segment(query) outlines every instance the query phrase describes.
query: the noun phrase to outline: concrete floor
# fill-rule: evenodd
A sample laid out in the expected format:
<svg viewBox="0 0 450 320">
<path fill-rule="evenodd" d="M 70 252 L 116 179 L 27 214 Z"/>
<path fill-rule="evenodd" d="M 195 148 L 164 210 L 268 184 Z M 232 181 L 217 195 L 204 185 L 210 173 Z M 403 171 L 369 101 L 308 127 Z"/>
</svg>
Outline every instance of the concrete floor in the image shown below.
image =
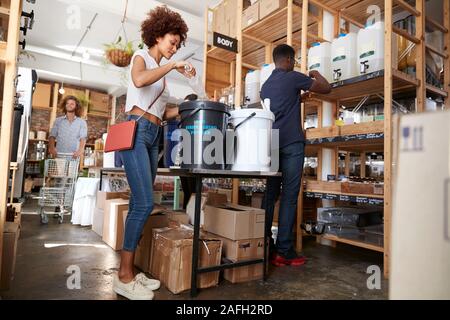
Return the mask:
<svg viewBox="0 0 450 320">
<path fill-rule="evenodd" d="M 97 299 L 108 300 L 123 299 L 112 292 L 112 273 L 117 270 L 120 255 L 104 244 L 99 236 L 89 228 L 74 226 L 69 223 L 59 224 L 50 217 L 50 225 L 42 226 L 37 215 L 22 215 L 22 228 L 18 246 L 15 276 L 10 291 L 0 292 L 1 299 Z M 271 267 L 268 282 L 256 281 L 240 284 L 233 284 L 221 279 L 218 287 L 201 290 L 197 299 L 220 299 L 241 300 L 249 299 L 280 300 L 305 299 L 387 299 L 388 282 L 382 278 L 380 290 L 369 290 L 366 283 L 369 276 L 366 272 L 368 266 L 373 265 L 383 266 L 383 254 L 341 244 L 336 248 L 319 245 L 311 238 L 305 239 L 304 253 L 308 262 L 302 267 Z M 69 274 L 65 272 L 70 265 L 78 266 L 81 271 L 81 289 L 69 290 L 66 284 Z M 164 287 L 154 293 L 157 300 L 190 299 L 189 291 L 175 296 Z"/>
</svg>

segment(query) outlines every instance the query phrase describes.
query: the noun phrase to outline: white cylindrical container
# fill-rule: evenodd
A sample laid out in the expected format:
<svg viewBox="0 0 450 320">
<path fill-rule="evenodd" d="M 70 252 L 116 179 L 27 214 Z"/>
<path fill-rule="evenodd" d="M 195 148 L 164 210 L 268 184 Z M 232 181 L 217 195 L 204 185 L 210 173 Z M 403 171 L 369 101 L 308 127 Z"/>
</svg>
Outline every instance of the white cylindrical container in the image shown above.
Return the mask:
<svg viewBox="0 0 450 320">
<path fill-rule="evenodd" d="M 240 109 L 231 111 L 230 121 L 235 129 L 234 162 L 232 165 L 232 170 L 239 171 L 259 171 L 266 172 L 270 171 L 271 163 L 271 147 L 272 127 L 275 117 L 272 112 L 260 109 L 250 109 Z"/>
<path fill-rule="evenodd" d="M 331 61 L 331 44 L 327 42 L 322 43 L 314 43 L 309 50 L 308 55 L 308 71 L 316 70 L 330 82 L 332 82 Z"/>
<path fill-rule="evenodd" d="M 437 102 L 432 99 L 428 98 L 426 100 L 426 108 L 425 106 L 426 111 L 436 111 L 437 109 Z"/>
<path fill-rule="evenodd" d="M 37 134 L 37 139 L 40 140 L 46 140 L 47 134 L 45 131 L 38 131 Z"/>
<path fill-rule="evenodd" d="M 372 25 L 367 26 L 359 31 L 357 39 L 357 68 L 360 74 L 365 74 L 385 69 L 384 68 L 384 21 L 379 21 Z"/>
<path fill-rule="evenodd" d="M 260 76 L 260 89 L 261 89 L 263 85 L 267 80 L 270 76 L 275 68 L 275 64 L 273 63 L 269 64 L 264 64 L 261 69 Z"/>
<path fill-rule="evenodd" d="M 247 74 L 245 80 L 245 99 L 244 104 L 248 105 L 251 104 L 260 102 L 260 70 L 250 70 Z"/>
<path fill-rule="evenodd" d="M 334 39 L 331 45 L 331 66 L 333 74 L 333 80 L 334 82 L 348 79 L 354 77 L 358 76 L 358 71 L 356 68 L 357 54 L 356 56 L 357 46 L 357 35 L 354 33 L 350 33 L 348 34 L 341 34 L 338 38 Z"/>
</svg>

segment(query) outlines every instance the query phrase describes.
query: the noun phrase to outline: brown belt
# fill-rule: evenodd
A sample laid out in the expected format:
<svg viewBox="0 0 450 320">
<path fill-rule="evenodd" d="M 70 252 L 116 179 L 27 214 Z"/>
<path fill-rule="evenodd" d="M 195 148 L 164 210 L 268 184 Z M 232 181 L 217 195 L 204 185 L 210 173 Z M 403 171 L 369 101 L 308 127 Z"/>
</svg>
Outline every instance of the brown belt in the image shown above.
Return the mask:
<svg viewBox="0 0 450 320">
<path fill-rule="evenodd" d="M 151 122 L 157 125 L 158 126 L 162 126 L 163 123 L 161 119 L 154 115 L 150 113 L 146 112 L 143 115 L 143 110 L 139 108 L 135 107 L 133 107 L 133 108 L 130 112 L 129 110 L 129 115 L 132 115 L 141 116 Z"/>
</svg>

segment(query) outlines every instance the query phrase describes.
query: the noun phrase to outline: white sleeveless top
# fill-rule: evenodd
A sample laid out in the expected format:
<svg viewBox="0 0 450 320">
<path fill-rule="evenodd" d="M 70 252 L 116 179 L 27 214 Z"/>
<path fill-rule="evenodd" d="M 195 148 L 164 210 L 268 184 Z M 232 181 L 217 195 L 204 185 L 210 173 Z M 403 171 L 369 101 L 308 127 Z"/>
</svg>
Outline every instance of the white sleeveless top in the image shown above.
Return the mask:
<svg viewBox="0 0 450 320">
<path fill-rule="evenodd" d="M 127 95 L 125 111 L 128 112 L 135 106 L 136 106 L 145 111 L 161 92 L 165 78 L 163 78 L 152 84 L 141 88 L 137 88 L 132 80 L 131 72 L 133 65 L 136 56 L 141 56 L 145 62 L 147 70 L 160 67 L 152 56 L 145 50 L 137 50 L 134 54 L 132 58 L 130 69 L 128 90 L 127 91 Z M 162 120 L 165 111 L 166 105 L 168 102 L 170 95 L 166 84 L 164 92 L 147 112 L 152 114 Z"/>
</svg>

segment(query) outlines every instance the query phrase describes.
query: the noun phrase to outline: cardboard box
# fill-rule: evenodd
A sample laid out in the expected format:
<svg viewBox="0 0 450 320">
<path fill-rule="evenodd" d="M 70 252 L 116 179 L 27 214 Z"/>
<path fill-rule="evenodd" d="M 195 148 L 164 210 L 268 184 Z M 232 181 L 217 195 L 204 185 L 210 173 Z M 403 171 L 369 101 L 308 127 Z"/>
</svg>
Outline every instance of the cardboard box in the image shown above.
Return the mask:
<svg viewBox="0 0 450 320">
<path fill-rule="evenodd" d="M 262 208 L 262 202 L 264 197 L 264 193 L 260 192 L 254 192 L 253 194 L 252 192 L 251 207 L 256 208 Z"/>
<path fill-rule="evenodd" d="M 185 225 L 189 224 L 190 217 L 184 212 L 174 211 L 167 211 L 164 213 L 167 217 L 168 221 L 172 221 L 177 222 L 181 224 L 185 224 Z"/>
<path fill-rule="evenodd" d="M 202 193 L 200 222 L 200 226 L 203 226 L 204 222 L 204 211 L 205 205 L 210 205 L 214 206 L 223 204 L 227 202 L 227 199 L 226 195 L 214 192 L 210 192 L 206 194 L 203 194 Z M 189 223 L 193 225 L 194 224 L 195 210 L 195 193 L 193 193 L 187 205 L 186 212 L 189 217 Z"/>
<path fill-rule="evenodd" d="M 150 272 L 150 262 L 151 252 L 153 237 L 153 230 L 159 228 L 164 228 L 168 226 L 168 219 L 167 215 L 154 211 L 149 217 L 145 225 L 135 253 L 135 258 L 134 262 L 135 266 L 145 272 Z"/>
<path fill-rule="evenodd" d="M 287 0 L 261 0 L 259 3 L 259 19 L 262 19 L 274 12 L 278 10 L 287 6 Z"/>
<path fill-rule="evenodd" d="M 91 105 L 89 111 L 90 112 L 108 114 L 109 110 L 109 95 L 107 94 L 94 91 L 90 91 L 90 99 Z"/>
<path fill-rule="evenodd" d="M 35 91 L 33 95 L 32 103 L 33 107 L 47 108 L 51 109 L 51 99 L 52 85 L 50 84 L 45 83 L 37 82 Z"/>
<path fill-rule="evenodd" d="M 16 258 L 17 244 L 19 236 L 19 224 L 12 222 L 5 222 L 4 226 L 3 239 L 3 248 L 2 253 L 0 281 L 0 290 L 9 290 L 11 281 L 14 277 L 14 274 Z"/>
<path fill-rule="evenodd" d="M 259 13 L 260 4 L 259 2 L 253 5 L 252 5 L 245 10 L 243 11 L 242 18 L 242 29 L 243 29 L 255 23 L 260 20 Z"/>
<path fill-rule="evenodd" d="M 225 16 L 227 32 L 226 34 L 230 37 L 235 38 L 237 34 L 237 2 L 241 0 L 228 0 L 225 5 Z"/>
<path fill-rule="evenodd" d="M 215 238 L 222 241 L 222 256 L 234 262 L 256 259 L 262 259 L 264 255 L 264 242 L 263 238 L 254 239 L 238 240 L 234 241 L 211 233 L 204 233 L 209 238 Z M 238 283 L 262 279 L 263 275 L 263 264 L 252 265 L 229 269 L 224 269 L 224 278 L 233 283 Z"/>
<path fill-rule="evenodd" d="M 94 211 L 93 219 L 92 228 L 93 231 L 100 236 L 104 235 L 103 234 L 104 214 L 104 210 L 99 208 L 95 208 Z"/>
<path fill-rule="evenodd" d="M 128 199 L 129 197 L 129 193 L 127 192 L 111 192 L 99 191 L 97 192 L 96 201 L 96 208 L 103 209 L 104 211 L 105 207 L 105 203 L 107 200 L 114 199 L 120 199 L 118 198 L 124 199 Z"/>
<path fill-rule="evenodd" d="M 215 191 L 215 192 L 221 194 L 225 194 L 227 197 L 227 202 L 231 202 L 232 198 L 232 189 L 226 189 L 220 188 Z"/>
<path fill-rule="evenodd" d="M 102 240 L 112 248 L 115 250 L 121 250 L 123 245 L 124 225 L 124 216 L 128 210 L 128 200 L 122 199 L 114 199 L 105 201 L 104 218 Z"/>
<path fill-rule="evenodd" d="M 161 281 L 171 292 L 176 294 L 186 290 L 190 289 L 192 265 L 192 257 L 193 231 L 179 228 L 177 229 L 166 229 L 162 230 L 154 229 L 150 271 L 153 276 Z M 219 265 L 221 261 L 222 243 L 219 239 L 202 239 L 199 248 L 199 267 L 205 267 Z M 206 288 L 214 286 L 218 284 L 219 276 L 219 271 L 198 275 L 198 288 Z"/>
<path fill-rule="evenodd" d="M 205 205 L 205 217 L 204 230 L 224 237 L 233 240 L 251 239 L 264 237 L 264 231 L 265 211 L 261 209 L 230 204 L 226 204 L 219 206 Z"/>
<path fill-rule="evenodd" d="M 225 3 L 223 2 L 218 5 L 214 11 L 213 18 L 213 30 L 218 33 L 223 34 L 227 33 L 226 24 L 226 20 Z"/>
</svg>

